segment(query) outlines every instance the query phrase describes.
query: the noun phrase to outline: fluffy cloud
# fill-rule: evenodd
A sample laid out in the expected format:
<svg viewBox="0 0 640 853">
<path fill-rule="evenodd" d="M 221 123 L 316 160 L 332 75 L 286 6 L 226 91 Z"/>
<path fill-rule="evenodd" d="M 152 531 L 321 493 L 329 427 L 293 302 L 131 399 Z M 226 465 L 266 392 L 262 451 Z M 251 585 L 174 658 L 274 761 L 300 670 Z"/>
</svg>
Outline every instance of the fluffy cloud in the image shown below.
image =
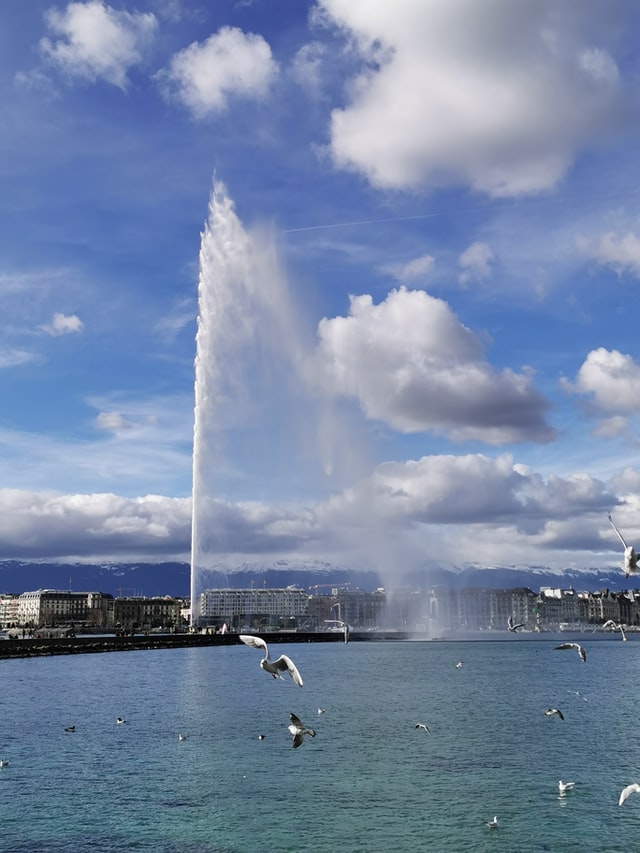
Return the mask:
<svg viewBox="0 0 640 853">
<path fill-rule="evenodd" d="M 485 279 L 489 277 L 491 270 L 491 263 L 493 259 L 493 253 L 489 246 L 483 242 L 474 242 L 459 256 L 458 263 L 462 270 L 459 279 L 460 283 L 465 285 L 471 282 Z"/>
<path fill-rule="evenodd" d="M 317 510 L 319 526 L 332 526 L 348 535 L 352 528 L 360 536 L 364 526 L 380 531 L 407 530 L 418 525 L 428 525 L 435 536 L 439 524 L 454 527 L 472 525 L 464 534 L 471 541 L 479 526 L 487 526 L 493 531 L 500 529 L 506 542 L 515 543 L 517 534 L 527 537 L 544 537 L 550 542 L 555 538 L 548 532 L 553 524 L 573 522 L 585 514 L 601 515 L 606 529 L 606 512 L 615 499 L 605 483 L 587 475 L 578 474 L 567 477 L 552 476 L 546 479 L 522 465 L 515 464 L 509 454 L 492 459 L 480 454 L 471 454 L 464 456 L 428 456 L 415 461 L 382 464 L 368 477 L 333 498 Z M 473 548 L 469 545 L 461 559 L 474 561 Z"/>
<path fill-rule="evenodd" d="M 65 315 L 61 313 L 55 313 L 50 324 L 43 325 L 41 328 L 44 332 L 52 336 L 59 336 L 67 334 L 79 333 L 83 328 L 83 322 L 75 315 Z"/>
<path fill-rule="evenodd" d="M 260 35 L 246 34 L 237 28 L 225 27 L 201 44 L 193 43 L 172 57 L 169 67 L 158 73 L 156 77 L 166 97 L 180 102 L 198 118 L 224 110 L 230 96 L 258 99 L 265 95 L 279 69 L 273 58 L 269 45 Z"/>
<path fill-rule="evenodd" d="M 42 38 L 40 48 L 44 56 L 68 75 L 90 81 L 103 80 L 124 90 L 128 84 L 127 71 L 142 62 L 145 51 L 157 28 L 157 20 L 153 14 L 131 13 L 117 10 L 98 0 L 91 0 L 85 3 L 70 2 L 63 13 L 53 8 L 46 13 L 46 24 L 59 39 Z"/>
<path fill-rule="evenodd" d="M 328 393 L 356 397 L 368 418 L 380 420 L 403 432 L 436 430 L 455 440 L 476 439 L 495 444 L 519 441 L 548 441 L 554 436 L 544 417 L 548 404 L 533 387 L 529 375 L 508 370 L 496 371 L 484 360 L 482 343 L 474 333 L 462 325 L 446 303 L 425 293 L 401 288 L 391 292 L 383 303 L 375 305 L 369 295 L 351 297 L 350 316 L 321 320 L 318 331 L 320 340 L 314 364 L 317 379 Z"/>
<path fill-rule="evenodd" d="M 411 260 L 404 264 L 398 264 L 390 266 L 384 268 L 384 271 L 388 272 L 398 281 L 404 284 L 425 277 L 433 268 L 435 261 L 431 255 L 426 254 Z"/>
<path fill-rule="evenodd" d="M 610 351 L 603 348 L 599 348 L 590 352 L 581 366 L 573 383 L 563 379 L 563 386 L 568 392 L 590 396 L 594 409 L 604 414 L 629 415 L 640 411 L 640 366 L 629 356 L 614 350 Z M 619 432 L 621 422 L 617 422 Z"/>
<path fill-rule="evenodd" d="M 191 503 L 188 499 L 171 499 L 152 495 L 135 499 L 128 499 L 112 494 L 71 495 L 3 489 L 0 493 L 0 543 L 6 558 L 90 558 L 106 554 L 131 558 L 137 555 L 156 555 L 162 559 L 189 554 Z"/>
<path fill-rule="evenodd" d="M 580 148 L 602 138 L 603 131 L 615 127 L 622 104 L 622 87 L 616 61 L 599 42 L 603 32 L 593 5 L 580 4 L 559 14 L 554 0 L 532 0 L 515 3 L 510 0 L 490 0 L 479 5 L 475 0 L 399 0 L 395 3 L 318 0 L 325 21 L 331 21 L 347 38 L 349 51 L 359 54 L 362 69 L 347 88 L 345 107 L 332 111 L 330 149 L 336 166 L 364 174 L 375 187 L 407 189 L 422 185 L 465 184 L 497 198 L 549 190 L 563 177 Z"/>
<path fill-rule="evenodd" d="M 435 559 L 446 559 L 458 565 L 490 559 L 496 547 L 505 561 L 527 554 L 525 562 L 531 563 L 533 549 L 556 549 L 561 566 L 568 552 L 596 550 L 606 553 L 620 550 L 606 519 L 606 512 L 619 503 L 609 485 L 588 475 L 544 478 L 505 454 L 494 459 L 478 454 L 427 456 L 415 461 L 385 463 L 351 487 L 312 507 L 285 508 L 258 502 L 228 502 L 208 498 L 199 503 L 200 523 L 211 565 L 226 560 L 235 565 L 246 556 L 263 554 L 267 560 L 281 558 L 361 560 L 373 565 L 383 543 L 399 543 L 390 548 L 389 559 L 396 558 L 406 542 L 414 541 L 418 564 L 424 564 L 426 554 Z M 189 559 L 191 536 L 191 500 L 151 495 L 131 499 L 108 493 L 59 495 L 51 492 L 0 489 L 0 548 L 7 559 Z M 616 508 L 616 520 L 632 536 L 638 513 L 637 499 L 631 498 Z M 617 486 L 636 490 L 640 474 L 628 468 Z"/>
<path fill-rule="evenodd" d="M 629 273 L 636 278 L 640 277 L 640 239 L 633 231 L 619 236 L 613 232 L 609 232 L 597 237 L 587 238 L 582 236 L 577 239 L 578 246 L 585 254 L 603 265 L 611 267 L 619 274 Z"/>
</svg>

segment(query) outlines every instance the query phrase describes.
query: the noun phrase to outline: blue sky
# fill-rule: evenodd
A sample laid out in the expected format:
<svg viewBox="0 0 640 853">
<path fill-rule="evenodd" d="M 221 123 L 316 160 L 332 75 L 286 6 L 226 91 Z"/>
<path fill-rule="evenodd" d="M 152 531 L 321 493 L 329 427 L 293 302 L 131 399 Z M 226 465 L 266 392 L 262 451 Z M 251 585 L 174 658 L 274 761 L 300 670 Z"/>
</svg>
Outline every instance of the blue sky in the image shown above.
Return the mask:
<svg viewBox="0 0 640 853">
<path fill-rule="evenodd" d="M 396 0 L 284 0 L 202 3 L 185 0 L 56 3 L 9 0 L 2 12 L 0 67 L 4 120 L 0 128 L 0 402 L 0 558 L 98 560 L 190 559 L 197 286 L 214 288 L 206 356 L 215 375 L 208 393 L 206 485 L 210 559 L 227 563 L 314 560 L 371 566 L 386 571 L 425 563 L 578 567 L 617 565 L 622 551 L 606 515 L 610 511 L 629 543 L 640 541 L 638 282 L 640 275 L 638 2 L 589 0 L 573 5 L 541 0 Z M 199 259 L 202 232 L 215 257 L 203 275 Z"/>
</svg>

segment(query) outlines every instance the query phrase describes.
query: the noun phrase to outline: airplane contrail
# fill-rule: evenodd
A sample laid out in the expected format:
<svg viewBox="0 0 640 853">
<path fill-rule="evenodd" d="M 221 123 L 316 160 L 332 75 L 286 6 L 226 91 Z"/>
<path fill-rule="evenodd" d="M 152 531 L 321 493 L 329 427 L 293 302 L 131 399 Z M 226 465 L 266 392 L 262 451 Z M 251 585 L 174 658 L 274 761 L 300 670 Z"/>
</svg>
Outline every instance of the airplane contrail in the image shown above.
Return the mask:
<svg viewBox="0 0 640 853">
<path fill-rule="evenodd" d="M 284 229 L 282 233 L 296 233 L 309 231 L 334 229 L 355 226 L 359 226 L 425 219 L 478 212 L 492 208 L 507 209 L 508 205 L 494 205 L 488 204 L 467 208 L 435 211 L 430 213 L 376 219 L 351 221 L 335 223 L 313 225 L 301 227 Z M 571 202 L 585 202 L 595 200 L 609 199 L 636 195 L 640 194 L 640 188 L 623 192 L 597 194 L 581 197 L 569 197 L 519 200 L 517 205 L 526 204 L 530 205 L 537 204 L 559 204 Z"/>
</svg>

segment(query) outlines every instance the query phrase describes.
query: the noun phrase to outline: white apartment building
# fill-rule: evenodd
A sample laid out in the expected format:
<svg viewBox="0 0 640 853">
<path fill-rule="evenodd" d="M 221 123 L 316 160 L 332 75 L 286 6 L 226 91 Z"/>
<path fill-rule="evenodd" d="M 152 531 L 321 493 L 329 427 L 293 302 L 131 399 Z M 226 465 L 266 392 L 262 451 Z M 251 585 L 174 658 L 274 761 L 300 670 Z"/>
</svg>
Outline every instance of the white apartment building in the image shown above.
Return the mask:
<svg viewBox="0 0 640 853">
<path fill-rule="evenodd" d="M 209 619 L 219 619 L 230 620 L 234 617 L 245 619 L 255 615 L 279 618 L 288 618 L 308 615 L 308 595 L 304 590 L 288 587 L 283 589 L 214 589 L 201 592 L 201 617 Z"/>
<path fill-rule="evenodd" d="M 18 624 L 18 607 L 19 597 L 17 593 L 15 594 L 7 593 L 9 594 L 0 594 L 0 628 L 4 628 Z"/>
</svg>

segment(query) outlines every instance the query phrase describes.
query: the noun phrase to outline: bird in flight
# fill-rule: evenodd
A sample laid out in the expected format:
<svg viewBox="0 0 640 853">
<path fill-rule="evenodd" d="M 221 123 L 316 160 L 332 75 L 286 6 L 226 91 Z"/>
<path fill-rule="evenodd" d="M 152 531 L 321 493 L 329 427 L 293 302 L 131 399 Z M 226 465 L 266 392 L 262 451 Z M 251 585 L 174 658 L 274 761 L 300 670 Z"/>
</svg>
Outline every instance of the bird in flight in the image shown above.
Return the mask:
<svg viewBox="0 0 640 853">
<path fill-rule="evenodd" d="M 578 643 L 571 642 L 567 643 L 563 643 L 555 647 L 555 650 L 562 650 L 573 649 L 577 650 L 579 656 L 582 661 L 586 663 L 586 650 Z"/>
<path fill-rule="evenodd" d="M 260 667 L 265 671 L 272 675 L 273 679 L 282 679 L 281 672 L 288 672 L 291 677 L 296 684 L 301 687 L 303 686 L 303 681 L 298 670 L 293 662 L 288 656 L 283 654 L 272 662 L 269 657 L 269 652 L 267 643 L 261 638 L 250 635 L 239 635 L 239 639 L 247 645 L 253 648 L 262 650 L 265 656 L 260 663 Z"/>
<path fill-rule="evenodd" d="M 429 728 L 426 724 L 422 723 L 417 723 L 414 727 L 415 729 L 419 729 L 427 731 L 428 733 L 432 733 L 431 732 Z"/>
<path fill-rule="evenodd" d="M 613 521 L 610 513 L 609 512 L 608 517 L 610 523 L 617 535 L 624 549 L 623 564 L 625 575 L 628 578 L 630 574 L 634 573 L 638 571 L 638 555 L 632 546 L 628 545 L 621 533 Z"/>
<path fill-rule="evenodd" d="M 574 782 L 563 782 L 561 779 L 558 784 L 559 792 L 562 795 L 573 788 L 575 784 Z"/>
<path fill-rule="evenodd" d="M 603 629 L 610 627 L 614 630 L 619 630 L 621 633 L 622 640 L 626 642 L 627 640 L 626 633 L 625 635 L 624 628 L 625 626 L 621 623 L 617 623 L 612 619 L 606 621 L 603 625 Z"/>
<path fill-rule="evenodd" d="M 315 737 L 316 733 L 315 731 L 306 727 L 297 715 L 290 713 L 290 723 L 288 727 L 289 732 L 292 734 L 293 738 L 292 747 L 297 748 L 303 743 L 305 735 Z"/>
<path fill-rule="evenodd" d="M 544 711 L 545 716 L 551 716 L 555 715 L 557 716 L 562 720 L 564 720 L 564 716 L 562 712 L 558 709 L 554 708 L 549 708 Z"/>
<path fill-rule="evenodd" d="M 622 806 L 625 801 L 630 795 L 630 794 L 640 792 L 640 784 L 636 783 L 632 783 L 624 788 L 621 792 L 619 799 L 619 806 Z"/>
<path fill-rule="evenodd" d="M 519 629 L 524 627 L 524 623 L 515 624 L 512 616 L 509 616 L 508 621 L 508 631 L 516 633 Z"/>
</svg>

